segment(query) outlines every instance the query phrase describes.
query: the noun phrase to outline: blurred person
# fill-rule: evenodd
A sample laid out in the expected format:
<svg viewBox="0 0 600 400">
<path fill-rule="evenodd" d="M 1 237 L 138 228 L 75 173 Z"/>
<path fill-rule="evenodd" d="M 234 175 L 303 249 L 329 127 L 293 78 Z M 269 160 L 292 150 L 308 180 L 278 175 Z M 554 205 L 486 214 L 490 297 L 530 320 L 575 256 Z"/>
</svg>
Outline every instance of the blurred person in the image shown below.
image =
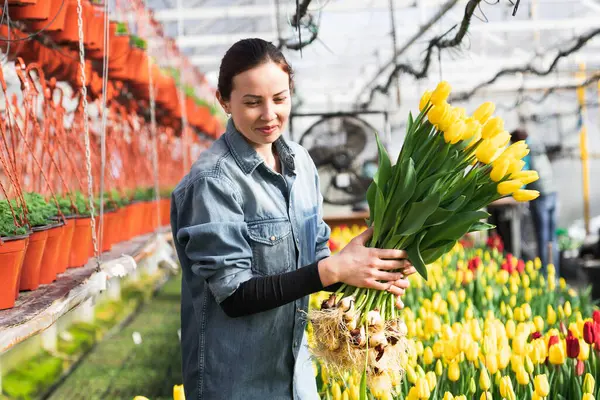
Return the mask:
<svg viewBox="0 0 600 400">
<path fill-rule="evenodd" d="M 526 163 L 522 170 L 534 170 L 538 172 L 540 179 L 526 186 L 529 189 L 540 191 L 540 196 L 529 203 L 533 224 L 535 228 L 538 251 L 538 255 L 542 262 L 542 269 L 545 276 L 547 273 L 547 265 L 550 261 L 549 250 L 549 244 L 552 244 L 552 261 L 556 269 L 556 278 L 560 277 L 560 263 L 557 237 L 556 230 L 558 215 L 558 196 L 553 176 L 552 167 L 544 145 L 530 136 L 525 130 L 520 128 L 515 130 L 511 133 L 511 142 L 525 141 L 530 150 L 529 154 L 522 159 Z"/>
</svg>

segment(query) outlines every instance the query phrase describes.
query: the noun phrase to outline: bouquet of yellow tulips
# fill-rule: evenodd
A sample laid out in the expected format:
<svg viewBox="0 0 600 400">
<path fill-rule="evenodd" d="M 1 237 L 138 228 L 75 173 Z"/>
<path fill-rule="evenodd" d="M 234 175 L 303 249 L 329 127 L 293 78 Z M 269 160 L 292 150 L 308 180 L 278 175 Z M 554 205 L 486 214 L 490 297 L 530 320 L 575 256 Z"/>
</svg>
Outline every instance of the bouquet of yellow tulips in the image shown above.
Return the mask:
<svg viewBox="0 0 600 400">
<path fill-rule="evenodd" d="M 463 108 L 450 106 L 446 101 L 450 93 L 450 85 L 442 81 L 433 92 L 426 91 L 419 105 L 420 112 L 416 119 L 409 115 L 406 137 L 396 162 L 393 166 L 387 152 L 377 136 L 379 168 L 367 192 L 370 215 L 368 223 L 374 229 L 369 246 L 378 248 L 406 250 L 411 261 L 421 276 L 427 279 L 427 265 L 451 250 L 466 233 L 488 229 L 492 226 L 480 220 L 489 216 L 482 208 L 501 197 L 512 195 L 518 202 L 535 199 L 539 193 L 521 187 L 538 179 L 536 171 L 521 171 L 524 165 L 522 159 L 529 151 L 525 142 L 518 142 L 506 148 L 510 140 L 510 134 L 504 130 L 503 121 L 500 117 L 492 117 L 495 108 L 492 103 L 484 103 L 469 117 Z M 315 334 L 314 354 L 328 365 L 341 369 L 363 369 L 368 377 L 392 376 L 402 372 L 400 361 L 405 350 L 405 327 L 395 309 L 393 295 L 387 292 L 344 285 L 321 305 L 321 309 L 312 310 L 309 315 Z"/>
</svg>

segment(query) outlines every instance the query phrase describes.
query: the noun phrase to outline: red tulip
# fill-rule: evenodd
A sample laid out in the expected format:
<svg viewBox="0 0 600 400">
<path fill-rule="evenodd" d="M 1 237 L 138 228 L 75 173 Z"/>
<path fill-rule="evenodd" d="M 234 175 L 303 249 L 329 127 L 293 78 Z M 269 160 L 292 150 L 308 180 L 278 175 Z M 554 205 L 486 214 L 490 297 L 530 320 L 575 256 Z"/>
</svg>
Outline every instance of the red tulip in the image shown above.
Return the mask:
<svg viewBox="0 0 600 400">
<path fill-rule="evenodd" d="M 469 260 L 468 264 L 468 268 L 472 271 L 474 272 L 482 265 L 482 261 L 480 257 L 478 256 L 475 257 Z"/>
<path fill-rule="evenodd" d="M 525 262 L 521 259 L 520 259 L 517 264 L 517 270 L 521 275 L 525 270 Z"/>
<path fill-rule="evenodd" d="M 571 331 L 569 329 L 569 332 L 566 338 L 566 342 L 567 356 L 570 358 L 576 358 L 579 356 L 580 350 L 580 346 L 579 341 L 577 338 L 573 336 Z"/>
<path fill-rule="evenodd" d="M 537 332 L 533 332 L 531 336 L 531 340 L 535 340 L 541 338 L 542 336 L 540 332 L 536 331 Z"/>
<path fill-rule="evenodd" d="M 600 323 L 596 322 L 595 321 L 593 325 L 594 342 L 597 350 L 600 349 Z"/>
<path fill-rule="evenodd" d="M 549 338 L 548 346 L 548 350 L 552 345 L 560 343 L 559 342 L 559 337 L 556 335 L 554 335 Z"/>
<path fill-rule="evenodd" d="M 579 360 L 578 359 L 576 366 L 576 372 L 577 376 L 581 376 L 584 374 L 585 370 L 585 365 L 583 361 Z"/>
<path fill-rule="evenodd" d="M 583 337 L 585 342 L 590 345 L 594 343 L 595 341 L 595 337 L 593 324 L 591 321 L 587 321 L 584 323 L 583 332 Z"/>
<path fill-rule="evenodd" d="M 593 319 L 596 323 L 600 323 L 600 310 L 595 310 L 593 313 Z"/>
</svg>

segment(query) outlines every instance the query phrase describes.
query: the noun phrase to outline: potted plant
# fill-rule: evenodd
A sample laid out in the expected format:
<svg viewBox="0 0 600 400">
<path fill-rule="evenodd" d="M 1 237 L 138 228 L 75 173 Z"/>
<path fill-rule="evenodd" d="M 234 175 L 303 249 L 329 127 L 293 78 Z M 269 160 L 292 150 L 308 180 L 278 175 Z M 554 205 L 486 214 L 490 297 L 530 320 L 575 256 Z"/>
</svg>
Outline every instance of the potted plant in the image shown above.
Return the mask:
<svg viewBox="0 0 600 400">
<path fill-rule="evenodd" d="M 126 23 L 113 21 L 110 23 L 111 29 L 110 31 L 111 37 L 109 48 L 110 53 L 109 62 L 109 70 L 111 78 L 117 78 L 116 73 L 120 73 L 128 69 L 127 59 L 130 52 L 130 41 L 128 29 Z"/>
<path fill-rule="evenodd" d="M 0 310 L 4 309 L 13 308 L 18 290 L 18 280 L 22 266 L 25 252 L 28 242 L 28 232 L 25 226 L 23 210 L 13 199 L 10 203 L 6 200 L 0 200 Z"/>
<path fill-rule="evenodd" d="M 77 210 L 77 214 L 75 218 L 75 230 L 73 238 L 69 262 L 69 268 L 72 268 L 84 266 L 88 260 L 90 255 L 89 248 L 93 245 L 92 238 L 92 231 L 91 220 L 87 197 L 83 195 L 84 194 L 78 191 L 74 193 L 74 202 Z"/>
<path fill-rule="evenodd" d="M 69 194 L 57 198 L 57 202 L 50 203 L 53 215 L 58 216 L 62 214 L 64 221 L 63 234 L 62 234 L 59 246 L 60 250 L 58 253 L 56 261 L 56 268 L 57 274 L 64 273 L 69 265 L 69 262 L 75 229 L 75 218 L 77 214 L 77 207 L 69 196 Z"/>
<path fill-rule="evenodd" d="M 62 30 L 64 28 L 66 19 L 66 14 L 69 2 L 68 0 L 52 0 L 48 1 L 49 5 L 49 19 L 53 19 L 48 26 L 48 21 L 35 21 L 31 22 L 31 28 L 35 31 L 39 31 L 44 30 L 49 32 Z"/>
<path fill-rule="evenodd" d="M 58 246 L 62 232 L 62 223 L 52 219 L 53 215 L 53 210 L 43 196 L 38 193 L 29 192 L 24 194 L 24 198 L 26 206 L 26 213 L 32 233 L 29 239 L 29 244 L 26 251 L 21 274 L 19 288 L 21 290 L 36 290 L 40 283 L 40 275 L 44 277 L 44 283 L 51 283 L 56 277 L 56 271 L 55 267 L 56 257 L 59 251 Z M 48 238 L 51 238 L 50 245 L 47 247 Z M 45 255 L 45 264 L 42 263 Z"/>
</svg>

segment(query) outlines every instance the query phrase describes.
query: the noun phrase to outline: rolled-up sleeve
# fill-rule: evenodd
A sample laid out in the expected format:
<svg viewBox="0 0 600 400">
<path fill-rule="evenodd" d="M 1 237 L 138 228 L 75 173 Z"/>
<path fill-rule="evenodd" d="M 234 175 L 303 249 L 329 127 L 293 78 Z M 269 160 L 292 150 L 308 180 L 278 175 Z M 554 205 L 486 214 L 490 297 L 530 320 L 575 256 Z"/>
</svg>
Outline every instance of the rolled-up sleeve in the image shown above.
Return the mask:
<svg viewBox="0 0 600 400">
<path fill-rule="evenodd" d="M 206 281 L 217 302 L 220 303 L 236 291 L 240 284 L 252 278 L 251 262 L 252 258 L 252 251 L 248 241 L 248 233 L 240 200 L 229 182 L 212 177 L 203 177 L 196 180 L 186 191 L 179 207 L 177 239 L 178 243 L 184 250 L 185 254 L 189 260 L 191 270 L 195 276 Z"/>
</svg>

